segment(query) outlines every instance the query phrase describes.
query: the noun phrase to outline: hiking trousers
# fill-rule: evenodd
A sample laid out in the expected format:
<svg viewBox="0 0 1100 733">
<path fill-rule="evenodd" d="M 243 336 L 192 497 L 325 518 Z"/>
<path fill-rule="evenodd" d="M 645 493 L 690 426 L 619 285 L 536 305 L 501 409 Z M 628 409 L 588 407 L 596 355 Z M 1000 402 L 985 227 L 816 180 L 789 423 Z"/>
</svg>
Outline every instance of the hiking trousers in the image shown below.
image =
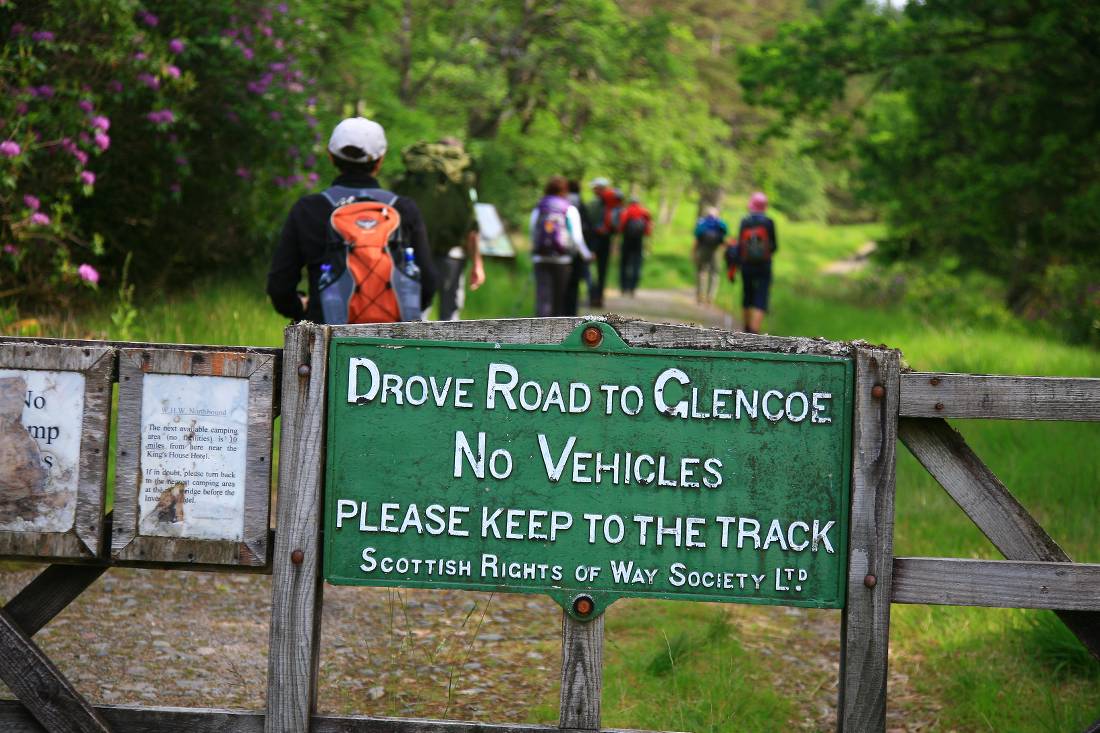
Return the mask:
<svg viewBox="0 0 1100 733">
<path fill-rule="evenodd" d="M 535 262 L 534 266 L 535 286 L 535 308 L 537 317 L 561 316 L 566 315 L 566 294 L 572 269 L 572 263 L 568 262 L 563 263 Z"/>
<path fill-rule="evenodd" d="M 438 293 L 439 301 L 439 321 L 445 321 L 458 320 L 464 303 L 464 271 L 466 264 L 466 257 L 454 257 L 448 254 L 434 256 L 434 260 L 440 279 L 440 284 Z"/>
<path fill-rule="evenodd" d="M 596 259 L 596 274 L 590 292 L 590 306 L 599 307 L 603 305 L 603 291 L 606 283 L 611 254 L 611 234 L 593 234 L 589 247 Z"/>
<path fill-rule="evenodd" d="M 700 302 L 709 302 L 713 300 L 718 283 L 718 272 L 715 262 L 715 255 L 718 249 L 718 245 L 710 245 L 697 243 L 694 251 L 696 272 L 696 299 Z"/>
<path fill-rule="evenodd" d="M 643 239 L 630 239 L 623 237 L 620 269 L 620 288 L 625 293 L 633 293 L 636 289 L 640 280 L 643 256 Z"/>
</svg>

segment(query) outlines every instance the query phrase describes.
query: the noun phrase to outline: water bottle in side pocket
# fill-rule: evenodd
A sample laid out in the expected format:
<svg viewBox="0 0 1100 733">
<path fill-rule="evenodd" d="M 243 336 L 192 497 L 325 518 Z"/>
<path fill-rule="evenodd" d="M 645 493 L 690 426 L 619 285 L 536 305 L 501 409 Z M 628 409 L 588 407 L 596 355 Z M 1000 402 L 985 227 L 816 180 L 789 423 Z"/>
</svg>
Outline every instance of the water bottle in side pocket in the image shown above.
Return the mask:
<svg viewBox="0 0 1100 733">
<path fill-rule="evenodd" d="M 415 261 L 413 248 L 409 247 L 404 249 L 402 261 L 395 264 L 391 280 L 397 299 L 402 321 L 412 321 L 421 320 L 421 281 L 420 270 Z"/>
</svg>

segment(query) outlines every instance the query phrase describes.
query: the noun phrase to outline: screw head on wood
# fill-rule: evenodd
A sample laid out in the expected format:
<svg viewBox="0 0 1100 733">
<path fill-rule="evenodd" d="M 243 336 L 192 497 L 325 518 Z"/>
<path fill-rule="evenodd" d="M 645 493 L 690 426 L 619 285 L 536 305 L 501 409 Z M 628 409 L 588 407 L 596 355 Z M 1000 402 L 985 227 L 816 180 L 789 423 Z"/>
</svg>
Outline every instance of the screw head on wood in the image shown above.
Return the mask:
<svg viewBox="0 0 1100 733">
<path fill-rule="evenodd" d="M 937 386 L 939 385 L 941 381 L 939 377 L 932 377 L 929 381 L 931 386 Z"/>
<path fill-rule="evenodd" d="M 934 405 L 934 409 L 937 411 L 943 411 L 945 407 L 943 402 L 938 402 Z"/>
<path fill-rule="evenodd" d="M 580 617 L 586 617 L 592 614 L 595 609 L 595 605 L 594 601 L 590 596 L 584 595 L 579 595 L 573 602 L 572 607 L 575 614 Z"/>
<path fill-rule="evenodd" d="M 864 579 L 864 585 L 868 588 L 873 588 L 877 583 L 877 577 L 871 574 L 867 574 Z"/>
<path fill-rule="evenodd" d="M 309 376 L 311 372 L 311 367 L 307 364 L 303 364 L 298 367 L 297 372 L 300 377 L 305 377 Z"/>
<path fill-rule="evenodd" d="M 872 388 L 871 393 L 873 398 L 877 399 L 881 399 L 885 394 L 885 389 L 883 385 L 879 384 L 875 384 Z"/>
<path fill-rule="evenodd" d="M 582 333 L 582 340 L 585 345 L 591 347 L 598 346 L 602 341 L 602 333 L 597 326 L 587 326 Z"/>
<path fill-rule="evenodd" d="M 291 562 L 296 565 L 300 565 L 304 559 L 304 553 L 301 549 L 297 549 L 291 552 Z"/>
</svg>

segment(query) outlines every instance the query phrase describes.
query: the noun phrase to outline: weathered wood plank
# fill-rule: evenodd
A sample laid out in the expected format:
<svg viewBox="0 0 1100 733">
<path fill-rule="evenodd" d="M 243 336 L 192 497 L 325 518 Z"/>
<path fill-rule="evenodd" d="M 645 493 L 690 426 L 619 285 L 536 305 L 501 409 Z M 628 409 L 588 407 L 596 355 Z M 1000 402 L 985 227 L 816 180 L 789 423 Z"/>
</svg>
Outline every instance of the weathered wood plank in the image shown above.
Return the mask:
<svg viewBox="0 0 1100 733">
<path fill-rule="evenodd" d="M 90 706 L 46 656 L 15 623 L 6 612 L 0 610 L 0 678 L 19 699 L 33 718 L 49 733 L 107 733 L 111 729 L 100 715 Z"/>
<path fill-rule="evenodd" d="M 899 424 L 899 437 L 910 451 L 999 550 L 1009 559 L 1069 562 L 1070 558 L 1042 528 L 996 476 L 970 448 L 961 435 L 942 419 L 903 418 Z"/>
<path fill-rule="evenodd" d="M 118 730 L 127 733 L 259 733 L 263 730 L 264 716 L 262 712 L 241 710 L 121 706 L 97 706 L 96 711 Z M 552 726 L 529 724 L 492 724 L 438 720 L 316 715 L 311 718 L 310 733 L 558 733 L 560 729 Z M 0 700 L 0 729 L 8 733 L 40 733 L 43 729 L 17 701 Z M 625 729 L 603 729 L 602 733 L 643 733 Z"/>
<path fill-rule="evenodd" d="M 441 340 L 510 343 L 559 343 L 581 323 L 606 322 L 614 328 L 628 345 L 636 347 L 765 352 L 850 357 L 853 353 L 853 344 L 812 338 L 766 336 L 690 326 L 654 323 L 615 316 L 593 316 L 584 318 L 574 317 L 441 322 L 412 322 L 388 324 L 372 324 L 332 327 L 332 337 L 424 338 Z"/>
<path fill-rule="evenodd" d="M 107 566 L 54 565 L 48 567 L 40 573 L 6 604 L 3 609 L 29 638 L 35 634 L 64 609 L 106 571 Z"/>
<path fill-rule="evenodd" d="M 1057 610 L 1100 611 L 1100 564 L 1087 564 L 941 558 L 906 557 L 895 558 L 892 597 L 896 603 L 998 607 L 1007 608 L 1037 608 Z"/>
<path fill-rule="evenodd" d="M 902 374 L 901 415 L 907 417 L 976 418 L 1043 420 L 1100 421 L 1100 378 L 1066 378 L 980 375 L 924 372 Z"/>
<path fill-rule="evenodd" d="M 1100 719 L 1099 719 L 1089 727 L 1084 733 L 1100 733 Z"/>
<path fill-rule="evenodd" d="M 1072 562 L 1070 558 L 1016 499 L 1004 485 L 970 448 L 961 435 L 943 419 L 903 418 L 899 425 L 899 436 L 906 446 L 1001 553 L 1010 560 L 1057 562 Z M 1092 612 L 1060 611 L 1059 616 L 1095 657 L 1100 658 L 1100 614 Z"/>
<path fill-rule="evenodd" d="M 588 730 L 599 730 L 601 719 L 601 702 L 603 667 L 604 615 L 586 623 L 575 621 L 563 612 L 562 633 L 562 659 L 559 727 L 565 729 Z"/>
<path fill-rule="evenodd" d="M 286 330 L 282 391 L 283 399 L 277 510 L 277 523 L 273 567 L 273 599 L 270 637 L 266 732 L 292 733 L 306 730 L 315 705 L 322 590 L 320 532 L 323 492 L 325 391 L 329 328 L 301 323 Z"/>
<path fill-rule="evenodd" d="M 855 364 L 852 485 L 847 602 L 842 616 L 840 685 L 837 729 L 845 733 L 885 730 L 885 719 L 892 568 L 894 498 L 900 359 L 897 351 L 860 347 L 857 353 Z"/>
</svg>

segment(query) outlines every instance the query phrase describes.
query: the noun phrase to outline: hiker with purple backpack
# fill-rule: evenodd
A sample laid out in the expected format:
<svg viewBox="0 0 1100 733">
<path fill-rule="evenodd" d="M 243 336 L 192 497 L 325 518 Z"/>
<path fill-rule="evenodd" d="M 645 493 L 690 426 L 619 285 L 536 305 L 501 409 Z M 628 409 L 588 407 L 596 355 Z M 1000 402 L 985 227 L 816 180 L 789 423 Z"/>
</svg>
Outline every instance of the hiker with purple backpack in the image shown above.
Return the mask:
<svg viewBox="0 0 1100 733">
<path fill-rule="evenodd" d="M 541 317 L 567 315 L 567 297 L 574 253 L 579 253 L 584 260 L 590 262 L 594 258 L 584 239 L 579 211 L 567 198 L 569 191 L 567 179 L 561 176 L 552 176 L 544 189 L 544 195 L 532 211 L 529 224 L 536 289 L 535 296 L 536 316 Z"/>
</svg>

